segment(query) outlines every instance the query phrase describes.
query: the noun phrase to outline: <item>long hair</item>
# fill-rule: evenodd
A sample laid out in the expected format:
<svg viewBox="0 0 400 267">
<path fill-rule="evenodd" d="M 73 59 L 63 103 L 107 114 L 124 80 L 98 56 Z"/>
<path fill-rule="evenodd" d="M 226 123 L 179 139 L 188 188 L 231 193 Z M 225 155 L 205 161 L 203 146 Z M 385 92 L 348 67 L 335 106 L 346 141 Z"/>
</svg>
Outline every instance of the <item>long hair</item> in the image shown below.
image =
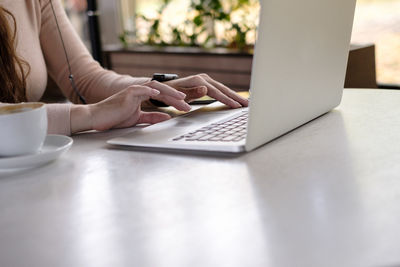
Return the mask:
<svg viewBox="0 0 400 267">
<path fill-rule="evenodd" d="M 17 27 L 15 18 L 11 12 L 0 6 L 0 102 L 15 103 L 27 101 L 26 94 L 26 78 L 30 70 L 28 63 L 18 56 L 16 50 L 16 43 Z"/>
</svg>

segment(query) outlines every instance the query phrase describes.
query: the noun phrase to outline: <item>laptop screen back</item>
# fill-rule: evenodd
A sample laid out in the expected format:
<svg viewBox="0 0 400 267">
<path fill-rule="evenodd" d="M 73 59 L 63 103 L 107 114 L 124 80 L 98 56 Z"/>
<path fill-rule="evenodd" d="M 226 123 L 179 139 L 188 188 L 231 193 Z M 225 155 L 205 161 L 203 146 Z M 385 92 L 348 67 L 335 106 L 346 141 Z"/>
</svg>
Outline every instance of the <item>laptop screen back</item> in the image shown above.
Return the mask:
<svg viewBox="0 0 400 267">
<path fill-rule="evenodd" d="M 250 111 L 246 144 L 246 150 L 249 151 L 329 111 L 340 103 L 343 89 L 356 0 L 261 0 L 260 23 L 252 71 Z"/>
</svg>

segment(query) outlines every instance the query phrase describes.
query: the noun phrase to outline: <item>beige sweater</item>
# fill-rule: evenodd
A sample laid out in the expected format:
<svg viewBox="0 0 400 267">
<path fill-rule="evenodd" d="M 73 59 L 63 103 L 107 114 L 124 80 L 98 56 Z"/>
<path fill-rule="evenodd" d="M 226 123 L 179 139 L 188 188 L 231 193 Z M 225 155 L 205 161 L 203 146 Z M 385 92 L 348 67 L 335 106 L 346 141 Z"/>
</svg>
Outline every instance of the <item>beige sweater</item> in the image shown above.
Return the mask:
<svg viewBox="0 0 400 267">
<path fill-rule="evenodd" d="M 12 12 L 17 22 L 17 53 L 30 64 L 31 70 L 27 80 L 27 97 L 29 101 L 40 101 L 46 87 L 48 74 L 53 78 L 66 96 L 73 102 L 79 101 L 71 86 L 68 78 L 69 74 L 64 53 L 50 4 L 50 0 L 0 0 L 0 5 Z M 96 62 L 92 58 L 70 23 L 59 0 L 52 0 L 69 57 L 77 88 L 89 103 L 97 102 L 133 84 L 142 84 L 149 80 L 148 78 L 134 78 L 117 74 L 111 71 L 105 70 Z M 71 135 L 70 118 L 70 104 L 48 104 L 47 108 L 49 124 L 48 133 Z"/>
</svg>

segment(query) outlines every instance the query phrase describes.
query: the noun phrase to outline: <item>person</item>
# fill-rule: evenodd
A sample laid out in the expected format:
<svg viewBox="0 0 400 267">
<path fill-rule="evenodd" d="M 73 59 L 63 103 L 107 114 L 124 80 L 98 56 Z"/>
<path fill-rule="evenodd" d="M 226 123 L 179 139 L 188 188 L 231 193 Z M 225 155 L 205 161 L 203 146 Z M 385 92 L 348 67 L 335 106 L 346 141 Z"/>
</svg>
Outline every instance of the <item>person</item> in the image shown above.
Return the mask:
<svg viewBox="0 0 400 267">
<path fill-rule="evenodd" d="M 187 103 L 206 94 L 233 108 L 237 108 L 248 105 L 248 100 L 240 96 L 224 85 L 205 74 L 194 75 L 162 83 L 143 77 L 134 77 L 123 75 L 104 69 L 93 59 L 72 27 L 59 0 L 27 0 L 23 1 L 7 0 L 0 0 L 0 103 L 14 103 L 30 101 L 40 101 L 46 86 L 48 74 L 53 78 L 63 93 L 73 103 L 69 104 L 46 104 L 48 116 L 48 133 L 69 135 L 86 130 L 97 130 L 101 131 L 116 128 L 130 127 L 140 123 L 154 124 L 169 119 L 170 115 L 160 112 L 142 112 L 142 106 L 150 105 L 149 98 L 161 101 L 182 111 L 188 111 L 192 108 Z M 52 9 L 52 4 L 56 15 L 75 78 L 76 86 L 88 103 L 83 106 L 72 87 L 69 78 L 69 73 L 61 41 Z"/>
</svg>

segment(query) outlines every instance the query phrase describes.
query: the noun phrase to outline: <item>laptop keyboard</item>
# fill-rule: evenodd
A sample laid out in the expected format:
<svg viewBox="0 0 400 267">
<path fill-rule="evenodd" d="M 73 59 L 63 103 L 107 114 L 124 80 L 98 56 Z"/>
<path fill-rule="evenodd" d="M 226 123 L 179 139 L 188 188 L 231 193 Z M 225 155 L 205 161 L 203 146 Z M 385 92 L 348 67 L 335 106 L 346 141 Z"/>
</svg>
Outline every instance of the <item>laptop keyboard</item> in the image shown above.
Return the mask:
<svg viewBox="0 0 400 267">
<path fill-rule="evenodd" d="M 246 128 L 248 116 L 248 111 L 238 114 L 238 116 L 230 118 L 230 119 L 208 125 L 199 129 L 177 137 L 172 139 L 174 141 L 197 141 L 230 142 L 238 142 L 246 138 Z"/>
</svg>

